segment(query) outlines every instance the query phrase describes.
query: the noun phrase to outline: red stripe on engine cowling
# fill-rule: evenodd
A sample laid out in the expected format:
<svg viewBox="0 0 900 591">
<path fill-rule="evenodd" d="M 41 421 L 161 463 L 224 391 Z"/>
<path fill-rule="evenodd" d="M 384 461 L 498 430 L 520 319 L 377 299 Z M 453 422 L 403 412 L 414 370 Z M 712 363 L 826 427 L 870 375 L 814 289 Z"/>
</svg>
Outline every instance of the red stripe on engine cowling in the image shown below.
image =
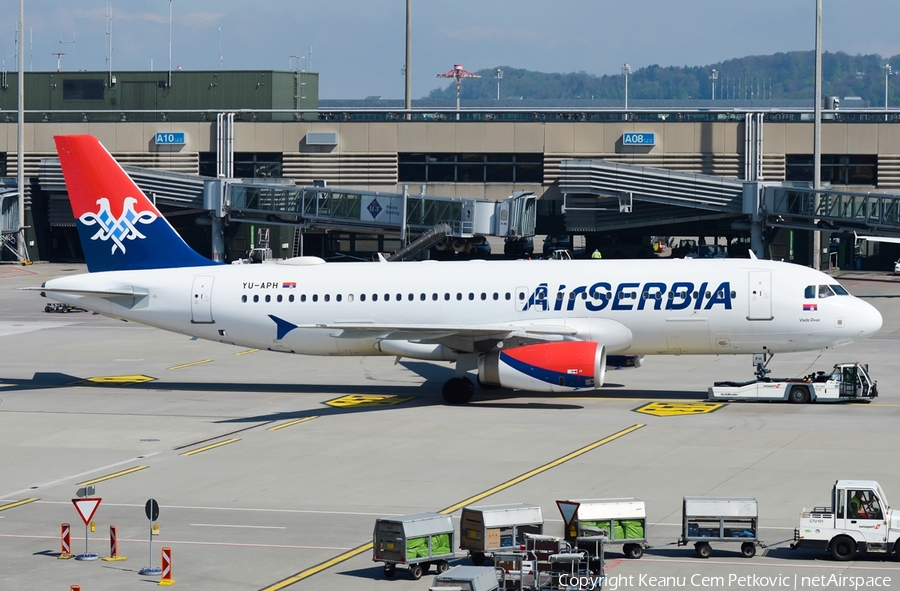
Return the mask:
<svg viewBox="0 0 900 591">
<path fill-rule="evenodd" d="M 524 363 L 547 370 L 562 373 L 567 373 L 571 370 L 578 371 L 577 375 L 593 375 L 598 343 L 589 341 L 564 341 L 522 346 L 504 350 L 505 355 Z"/>
</svg>

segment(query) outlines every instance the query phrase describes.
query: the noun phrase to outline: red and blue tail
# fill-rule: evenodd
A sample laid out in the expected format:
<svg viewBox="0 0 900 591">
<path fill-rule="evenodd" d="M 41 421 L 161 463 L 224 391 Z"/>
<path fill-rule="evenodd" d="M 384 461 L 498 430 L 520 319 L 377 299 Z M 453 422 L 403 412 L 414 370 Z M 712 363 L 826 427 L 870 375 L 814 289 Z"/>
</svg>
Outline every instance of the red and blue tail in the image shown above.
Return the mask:
<svg viewBox="0 0 900 591">
<path fill-rule="evenodd" d="M 74 215 L 89 271 L 137 270 L 215 265 L 216 263 L 200 255 L 191 249 L 98 140 L 91 135 L 63 135 L 54 137 Z"/>
</svg>

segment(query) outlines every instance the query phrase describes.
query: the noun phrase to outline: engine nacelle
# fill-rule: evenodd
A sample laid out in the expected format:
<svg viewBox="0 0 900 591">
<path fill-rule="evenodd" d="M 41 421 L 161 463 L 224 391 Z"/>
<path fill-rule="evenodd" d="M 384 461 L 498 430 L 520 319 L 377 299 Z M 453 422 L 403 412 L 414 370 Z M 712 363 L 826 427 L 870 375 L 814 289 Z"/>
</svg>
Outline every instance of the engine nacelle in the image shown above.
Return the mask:
<svg viewBox="0 0 900 591">
<path fill-rule="evenodd" d="M 628 355 L 607 355 L 606 362 L 606 366 L 609 368 L 619 369 L 632 368 L 640 368 L 644 363 L 644 356 Z"/>
<path fill-rule="evenodd" d="M 478 380 L 483 384 L 540 392 L 565 392 L 596 389 L 603 385 L 607 365 L 605 347 L 597 342 L 587 341 L 563 341 L 529 345 L 491 352 L 479 357 Z"/>
</svg>

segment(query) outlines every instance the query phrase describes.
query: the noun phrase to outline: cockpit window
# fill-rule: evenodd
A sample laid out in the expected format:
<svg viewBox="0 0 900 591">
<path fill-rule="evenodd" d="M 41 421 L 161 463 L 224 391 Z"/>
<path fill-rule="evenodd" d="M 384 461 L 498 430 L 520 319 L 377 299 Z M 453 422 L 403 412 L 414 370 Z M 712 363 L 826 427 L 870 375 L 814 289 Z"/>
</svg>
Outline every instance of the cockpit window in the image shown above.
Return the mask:
<svg viewBox="0 0 900 591">
<path fill-rule="evenodd" d="M 834 293 L 828 285 L 818 285 L 818 298 L 825 298 L 830 297 L 834 295 Z"/>
<path fill-rule="evenodd" d="M 804 295 L 805 299 L 815 299 L 816 297 L 817 289 L 815 285 L 810 285 L 805 288 Z"/>
<path fill-rule="evenodd" d="M 834 292 L 835 293 L 840 296 L 844 296 L 849 295 L 849 292 L 839 284 L 834 284 L 830 286 L 831 288 Z"/>
</svg>

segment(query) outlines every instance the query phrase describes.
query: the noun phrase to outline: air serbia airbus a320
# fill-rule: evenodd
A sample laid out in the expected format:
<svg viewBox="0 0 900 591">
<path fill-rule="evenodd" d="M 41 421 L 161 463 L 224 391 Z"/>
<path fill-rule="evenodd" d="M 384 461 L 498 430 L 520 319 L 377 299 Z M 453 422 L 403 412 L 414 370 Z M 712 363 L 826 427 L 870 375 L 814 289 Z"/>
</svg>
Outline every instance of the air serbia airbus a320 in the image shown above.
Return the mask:
<svg viewBox="0 0 900 591">
<path fill-rule="evenodd" d="M 603 385 L 607 362 L 640 366 L 645 355 L 778 353 L 822 349 L 867 338 L 881 328 L 883 318 L 873 306 L 851 295 L 827 274 L 792 264 L 752 259 L 618 261 L 614 260 L 376 263 L 326 263 L 317 257 L 302 257 L 261 265 L 219 265 L 192 251 L 99 142 L 93 136 L 57 136 L 55 140 L 90 273 L 48 280 L 41 289 L 50 298 L 107 315 L 209 340 L 286 353 L 341 356 L 382 355 L 456 363 L 456 376 L 443 385 L 443 397 L 450 403 L 467 403 L 475 389 L 468 372 L 476 372 L 480 384 L 543 392 L 591 390 Z"/>
</svg>

